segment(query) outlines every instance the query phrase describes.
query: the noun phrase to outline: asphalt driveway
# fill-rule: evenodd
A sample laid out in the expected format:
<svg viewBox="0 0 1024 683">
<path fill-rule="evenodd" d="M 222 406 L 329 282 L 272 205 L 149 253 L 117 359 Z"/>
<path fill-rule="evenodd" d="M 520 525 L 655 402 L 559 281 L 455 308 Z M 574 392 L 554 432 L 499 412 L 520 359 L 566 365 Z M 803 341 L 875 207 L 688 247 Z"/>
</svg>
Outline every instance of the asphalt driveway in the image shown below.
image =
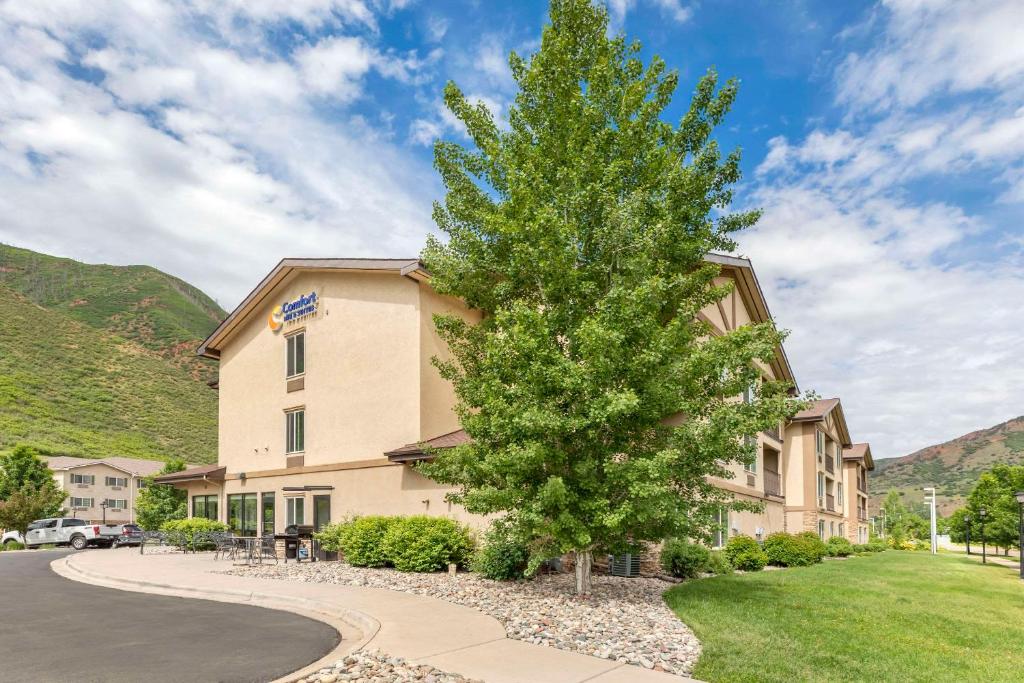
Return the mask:
<svg viewBox="0 0 1024 683">
<path fill-rule="evenodd" d="M 0 681 L 79 682 L 143 681 L 147 683 L 197 681 L 267 681 L 309 665 L 337 646 L 340 636 L 327 624 L 287 612 L 218 602 L 144 594 L 97 587 L 65 579 L 51 571 L 49 564 L 68 551 L 0 552 Z"/>
</svg>

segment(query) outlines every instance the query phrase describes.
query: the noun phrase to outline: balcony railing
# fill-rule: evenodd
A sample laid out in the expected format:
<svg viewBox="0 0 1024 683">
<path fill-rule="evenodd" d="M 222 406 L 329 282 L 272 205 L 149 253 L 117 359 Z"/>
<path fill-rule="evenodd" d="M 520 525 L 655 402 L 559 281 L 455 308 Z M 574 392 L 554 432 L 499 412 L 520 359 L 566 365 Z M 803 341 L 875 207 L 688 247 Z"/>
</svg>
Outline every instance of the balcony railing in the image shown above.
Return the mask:
<svg viewBox="0 0 1024 683">
<path fill-rule="evenodd" d="M 866 480 L 858 479 L 857 483 L 857 487 L 859 491 L 866 494 L 868 492 Z"/>
<path fill-rule="evenodd" d="M 764 430 L 764 434 L 773 439 L 780 442 L 782 441 L 781 435 L 778 427 Z"/>
<path fill-rule="evenodd" d="M 829 511 L 835 511 L 835 496 L 828 494 L 826 497 L 826 509 Z"/>
<path fill-rule="evenodd" d="M 826 472 L 830 473 L 834 473 L 835 468 L 834 465 L 834 456 L 830 455 L 825 455 L 825 466 Z"/>
<path fill-rule="evenodd" d="M 858 520 L 864 522 L 868 521 L 868 516 L 866 510 L 860 509 L 858 509 Z"/>
<path fill-rule="evenodd" d="M 764 472 L 764 482 L 765 494 L 779 497 L 783 497 L 780 473 L 766 469 Z"/>
</svg>

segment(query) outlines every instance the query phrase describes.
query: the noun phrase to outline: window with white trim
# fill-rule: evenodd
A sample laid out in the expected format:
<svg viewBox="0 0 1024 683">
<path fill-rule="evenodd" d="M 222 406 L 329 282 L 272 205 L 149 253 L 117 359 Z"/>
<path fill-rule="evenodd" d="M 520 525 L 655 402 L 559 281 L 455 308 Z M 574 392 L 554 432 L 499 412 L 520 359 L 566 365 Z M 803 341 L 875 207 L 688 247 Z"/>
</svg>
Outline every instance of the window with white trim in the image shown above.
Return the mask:
<svg viewBox="0 0 1024 683">
<path fill-rule="evenodd" d="M 70 497 L 70 507 L 79 509 L 86 508 L 92 508 L 94 499 L 92 498 L 88 498 Z"/>
<path fill-rule="evenodd" d="M 305 332 L 299 332 L 286 337 L 286 351 L 287 355 L 286 366 L 286 377 L 292 377 L 304 374 L 304 349 L 305 345 L 304 340 Z"/>
<path fill-rule="evenodd" d="M 816 452 L 819 458 L 824 455 L 825 449 L 825 433 L 819 430 L 816 430 Z"/>
<path fill-rule="evenodd" d="M 837 482 L 836 487 L 836 493 L 837 503 L 841 510 L 844 503 L 843 485 L 841 482 Z"/>
<path fill-rule="evenodd" d="M 305 525 L 304 516 L 304 497 L 289 497 L 286 504 L 287 512 L 287 525 Z"/>
<path fill-rule="evenodd" d="M 825 540 L 825 521 L 820 519 L 818 521 L 818 534 L 820 539 Z"/>
<path fill-rule="evenodd" d="M 818 471 L 817 476 L 817 494 L 818 498 L 823 498 L 825 494 L 825 478 L 824 473 Z"/>
<path fill-rule="evenodd" d="M 127 509 L 128 503 L 126 499 L 106 499 L 106 507 L 109 509 L 119 510 L 123 510 Z"/>
<path fill-rule="evenodd" d="M 286 453 L 300 453 L 304 451 L 304 409 L 290 411 L 286 413 Z"/>
<path fill-rule="evenodd" d="M 95 475 L 85 475 L 72 473 L 70 479 L 72 484 L 80 484 L 93 485 L 95 482 Z"/>
<path fill-rule="evenodd" d="M 105 479 L 105 485 L 109 487 L 126 487 L 128 484 L 128 479 L 124 477 L 106 476 Z"/>
</svg>

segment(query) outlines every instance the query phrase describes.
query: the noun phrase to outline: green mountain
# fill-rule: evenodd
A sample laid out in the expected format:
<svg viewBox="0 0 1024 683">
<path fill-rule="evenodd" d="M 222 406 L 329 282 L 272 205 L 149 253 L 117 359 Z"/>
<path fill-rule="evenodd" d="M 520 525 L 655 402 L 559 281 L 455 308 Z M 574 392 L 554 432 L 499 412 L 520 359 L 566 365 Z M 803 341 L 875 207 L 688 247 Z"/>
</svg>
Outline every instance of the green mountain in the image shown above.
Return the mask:
<svg viewBox="0 0 1024 683">
<path fill-rule="evenodd" d="M 897 489 L 907 504 L 920 503 L 923 498 L 923 487 L 934 486 L 937 490 L 937 506 L 942 515 L 946 515 L 962 505 L 981 474 L 997 463 L 1024 464 L 1024 415 L 986 429 L 978 430 L 941 444 L 930 446 L 903 457 L 877 460 L 876 469 L 870 482 L 872 509 L 876 509 L 889 489 Z"/>
<path fill-rule="evenodd" d="M 198 289 L 181 280 L 149 266 L 117 266 L 88 264 L 0 244 L 0 285 L 4 285 L 44 308 L 62 313 L 91 327 L 113 333 L 159 354 L 197 378 L 209 381 L 216 378 L 216 367 L 209 361 L 196 357 L 195 348 L 226 315 L 217 303 Z"/>
<path fill-rule="evenodd" d="M 114 455 L 159 459 L 175 456 L 197 463 L 216 461 L 217 395 L 206 383 L 216 378 L 216 366 L 195 358 L 195 348 L 226 314 L 212 299 L 187 283 L 150 267 L 90 265 L 0 244 L 0 452 L 24 441 L 55 453 L 95 457 Z"/>
</svg>

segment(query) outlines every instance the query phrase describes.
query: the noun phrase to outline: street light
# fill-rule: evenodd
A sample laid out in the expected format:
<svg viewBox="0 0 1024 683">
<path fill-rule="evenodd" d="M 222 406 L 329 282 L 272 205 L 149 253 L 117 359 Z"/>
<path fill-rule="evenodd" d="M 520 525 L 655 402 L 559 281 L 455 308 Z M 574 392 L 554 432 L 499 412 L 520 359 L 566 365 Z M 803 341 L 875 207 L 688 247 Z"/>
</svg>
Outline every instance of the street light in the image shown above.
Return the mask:
<svg viewBox="0 0 1024 683">
<path fill-rule="evenodd" d="M 1019 505 L 1019 552 L 1020 578 L 1024 581 L 1024 491 L 1019 491 L 1014 495 Z"/>
<path fill-rule="evenodd" d="M 108 502 L 105 500 L 101 502 L 100 506 L 102 510 L 102 522 L 104 526 L 106 524 L 105 520 L 105 516 L 106 510 L 108 506 Z"/>
<path fill-rule="evenodd" d="M 965 514 L 964 517 L 967 555 L 971 555 L 970 546 L 970 525 L 971 519 L 970 515 Z"/>
<path fill-rule="evenodd" d="M 986 544 L 986 540 L 984 531 L 985 519 L 987 515 L 987 511 L 985 507 L 981 507 L 978 513 L 980 518 L 981 530 L 981 534 L 983 546 L 983 564 L 987 563 Z"/>
</svg>

